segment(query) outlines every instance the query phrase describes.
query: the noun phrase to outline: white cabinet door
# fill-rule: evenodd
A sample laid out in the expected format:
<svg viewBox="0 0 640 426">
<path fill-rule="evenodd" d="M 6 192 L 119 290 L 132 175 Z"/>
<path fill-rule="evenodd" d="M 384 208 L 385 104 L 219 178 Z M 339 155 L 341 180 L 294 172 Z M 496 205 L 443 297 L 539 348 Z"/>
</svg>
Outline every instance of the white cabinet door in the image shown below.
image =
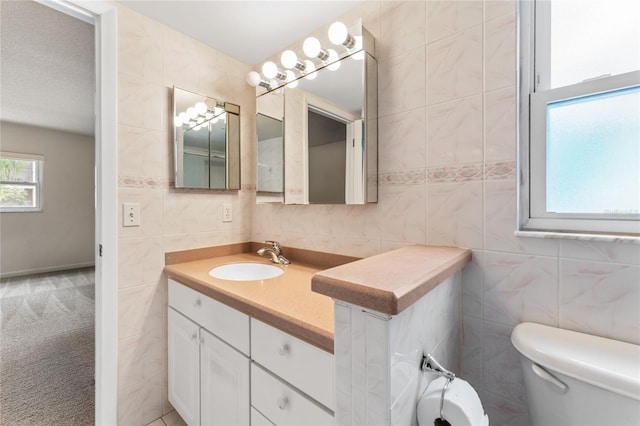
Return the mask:
<svg viewBox="0 0 640 426">
<path fill-rule="evenodd" d="M 189 426 L 196 426 L 200 424 L 200 359 L 199 326 L 169 307 L 168 314 L 168 386 L 169 392 L 168 399 L 180 415 Z"/>
<path fill-rule="evenodd" d="M 201 331 L 201 422 L 203 426 L 222 425 L 226 426 L 237 425 L 248 425 L 250 417 L 249 361 L 247 357 L 202 328 Z"/>
</svg>

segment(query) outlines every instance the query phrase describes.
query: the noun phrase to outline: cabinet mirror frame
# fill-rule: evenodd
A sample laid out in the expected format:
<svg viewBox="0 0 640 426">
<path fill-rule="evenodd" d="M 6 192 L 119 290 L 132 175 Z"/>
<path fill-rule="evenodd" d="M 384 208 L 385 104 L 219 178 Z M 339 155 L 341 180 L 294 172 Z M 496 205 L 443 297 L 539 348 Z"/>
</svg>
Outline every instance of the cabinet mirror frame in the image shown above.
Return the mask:
<svg viewBox="0 0 640 426">
<path fill-rule="evenodd" d="M 240 109 L 238 105 L 194 93 L 173 86 L 174 169 L 174 188 L 212 190 L 240 190 Z"/>
</svg>

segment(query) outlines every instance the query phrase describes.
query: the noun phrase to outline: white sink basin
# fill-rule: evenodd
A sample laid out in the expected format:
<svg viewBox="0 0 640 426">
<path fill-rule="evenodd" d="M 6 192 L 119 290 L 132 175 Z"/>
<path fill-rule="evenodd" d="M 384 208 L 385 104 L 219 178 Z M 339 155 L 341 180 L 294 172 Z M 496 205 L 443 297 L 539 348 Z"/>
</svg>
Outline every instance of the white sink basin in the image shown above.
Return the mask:
<svg viewBox="0 0 640 426">
<path fill-rule="evenodd" d="M 218 266 L 209 270 L 209 275 L 214 278 L 237 281 L 253 281 L 274 278 L 283 274 L 284 270 L 276 266 L 262 263 L 234 263 Z"/>
</svg>

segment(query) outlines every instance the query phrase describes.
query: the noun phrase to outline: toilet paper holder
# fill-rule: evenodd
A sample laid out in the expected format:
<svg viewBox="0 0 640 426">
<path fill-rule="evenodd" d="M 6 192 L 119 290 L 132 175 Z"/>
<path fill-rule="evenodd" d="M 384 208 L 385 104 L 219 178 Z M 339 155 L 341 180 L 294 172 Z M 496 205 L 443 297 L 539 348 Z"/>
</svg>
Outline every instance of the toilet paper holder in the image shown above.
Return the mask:
<svg viewBox="0 0 640 426">
<path fill-rule="evenodd" d="M 449 385 L 449 383 L 455 379 L 455 374 L 449 370 L 445 368 L 430 354 L 425 354 L 422 358 L 420 367 L 423 372 L 431 372 L 443 377 L 447 379 L 441 393 L 440 402 L 440 419 L 446 422 L 446 420 L 443 414 L 443 409 L 445 393 Z"/>
</svg>

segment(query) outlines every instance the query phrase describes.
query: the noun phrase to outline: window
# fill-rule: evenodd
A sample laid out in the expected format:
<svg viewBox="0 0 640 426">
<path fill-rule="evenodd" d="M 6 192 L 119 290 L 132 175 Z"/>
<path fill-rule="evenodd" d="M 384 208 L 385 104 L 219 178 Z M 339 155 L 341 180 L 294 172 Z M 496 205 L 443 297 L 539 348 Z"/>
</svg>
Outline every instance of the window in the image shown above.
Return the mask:
<svg viewBox="0 0 640 426">
<path fill-rule="evenodd" d="M 5 212 L 15 212 L 38 211 L 42 211 L 42 185 L 41 180 L 43 167 L 44 157 L 38 155 L 2 152 L 0 155 L 0 211 Z"/>
<path fill-rule="evenodd" d="M 577 1 L 555 0 L 521 1 L 519 5 L 520 63 L 519 76 L 519 96 L 520 200 L 519 229 L 527 230 L 580 233 L 598 233 L 640 236 L 640 2 L 633 0 L 591 0 Z"/>
</svg>

